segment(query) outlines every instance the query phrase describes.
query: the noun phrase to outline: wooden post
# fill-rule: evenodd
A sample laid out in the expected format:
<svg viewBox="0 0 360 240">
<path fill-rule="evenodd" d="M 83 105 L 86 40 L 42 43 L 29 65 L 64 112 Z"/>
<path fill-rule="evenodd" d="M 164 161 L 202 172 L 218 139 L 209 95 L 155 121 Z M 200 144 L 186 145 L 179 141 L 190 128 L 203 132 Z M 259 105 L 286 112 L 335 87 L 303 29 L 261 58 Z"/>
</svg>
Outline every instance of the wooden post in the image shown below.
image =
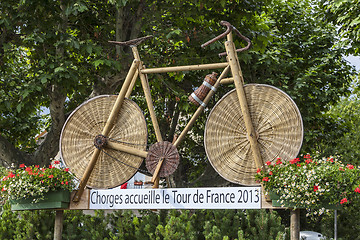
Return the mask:
<svg viewBox="0 0 360 240">
<path fill-rule="evenodd" d="M 300 209 L 290 209 L 290 239 L 293 240 L 299 240 L 300 238 Z"/>
<path fill-rule="evenodd" d="M 63 216 L 64 210 L 56 210 L 55 222 L 54 229 L 54 240 L 61 240 L 62 238 L 63 222 Z"/>
</svg>

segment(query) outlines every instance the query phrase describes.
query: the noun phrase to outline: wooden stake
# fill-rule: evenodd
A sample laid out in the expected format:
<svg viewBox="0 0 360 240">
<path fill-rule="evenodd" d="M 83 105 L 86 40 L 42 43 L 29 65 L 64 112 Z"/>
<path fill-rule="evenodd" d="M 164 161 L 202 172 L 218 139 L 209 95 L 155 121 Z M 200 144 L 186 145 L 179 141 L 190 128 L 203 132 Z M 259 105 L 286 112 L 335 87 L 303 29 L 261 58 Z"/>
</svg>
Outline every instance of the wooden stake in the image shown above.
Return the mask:
<svg viewBox="0 0 360 240">
<path fill-rule="evenodd" d="M 293 240 L 299 240 L 300 238 L 300 209 L 291 209 L 290 212 L 290 239 Z"/>
<path fill-rule="evenodd" d="M 56 210 L 55 222 L 54 229 L 54 240 L 61 240 L 62 238 L 63 222 L 63 216 L 64 210 Z"/>
</svg>

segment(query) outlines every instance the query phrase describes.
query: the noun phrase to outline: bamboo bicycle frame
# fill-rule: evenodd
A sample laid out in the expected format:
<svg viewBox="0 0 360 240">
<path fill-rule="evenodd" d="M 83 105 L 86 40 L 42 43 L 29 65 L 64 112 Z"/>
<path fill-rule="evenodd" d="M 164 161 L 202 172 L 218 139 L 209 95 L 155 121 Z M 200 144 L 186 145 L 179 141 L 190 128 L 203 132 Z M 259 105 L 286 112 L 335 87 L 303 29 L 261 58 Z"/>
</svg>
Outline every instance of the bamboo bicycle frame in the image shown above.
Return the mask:
<svg viewBox="0 0 360 240">
<path fill-rule="evenodd" d="M 146 69 L 142 63 L 136 46 L 131 46 L 134 57 L 134 60 L 126 77 L 123 85 L 102 132 L 102 135 L 107 136 L 112 128 L 114 121 L 120 110 L 125 97 L 127 98 L 130 96 L 136 80 L 139 75 L 145 96 L 151 119 L 154 129 L 157 141 L 159 142 L 163 141 L 154 109 L 153 102 L 151 97 L 149 84 L 147 74 L 161 73 L 183 71 L 205 70 L 212 69 L 224 69 L 214 85 L 215 88 L 218 88 L 220 84 L 234 82 L 241 109 L 244 119 L 248 137 L 257 169 L 263 166 L 257 139 L 250 115 L 243 86 L 243 78 L 236 50 L 232 38 L 231 30 L 227 35 L 227 39 L 225 45 L 227 56 L 227 62 L 209 64 L 156 68 Z M 75 202 L 79 201 L 92 171 L 97 161 L 101 150 L 96 148 L 80 182 L 78 190 L 74 196 L 73 201 Z M 205 107 L 200 105 L 192 117 L 173 144 L 176 148 L 179 146 L 202 112 Z M 145 158 L 147 155 L 147 151 L 143 151 L 120 143 L 108 142 L 106 147 L 124 152 Z M 153 175 L 152 182 L 154 182 L 154 188 L 158 187 L 159 178 L 158 174 L 164 159 L 160 159 Z M 206 105 L 214 94 L 214 90 L 209 92 L 203 101 Z M 228 73 L 231 69 L 232 78 L 224 78 Z"/>
</svg>

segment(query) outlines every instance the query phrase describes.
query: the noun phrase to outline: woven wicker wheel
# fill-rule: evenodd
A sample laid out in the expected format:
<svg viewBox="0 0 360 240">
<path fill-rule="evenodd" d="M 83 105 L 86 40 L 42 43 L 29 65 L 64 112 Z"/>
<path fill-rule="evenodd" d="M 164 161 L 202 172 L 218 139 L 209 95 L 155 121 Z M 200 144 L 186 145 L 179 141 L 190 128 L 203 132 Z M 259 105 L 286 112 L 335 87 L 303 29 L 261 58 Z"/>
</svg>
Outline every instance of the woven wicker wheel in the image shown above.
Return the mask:
<svg viewBox="0 0 360 240">
<path fill-rule="evenodd" d="M 261 155 L 264 163 L 268 161 L 273 162 L 279 157 L 285 160 L 291 160 L 297 156 L 301 148 L 303 137 L 303 127 L 301 115 L 296 105 L 290 97 L 282 91 L 272 86 L 260 84 L 249 84 L 244 86 L 247 102 L 253 125 L 257 135 Z M 256 166 L 252 154 L 240 106 L 235 89 L 227 94 L 218 102 L 212 110 L 208 118 L 205 129 L 205 149 L 209 160 L 213 167 L 222 177 L 231 182 L 243 185 L 259 185 L 255 182 Z"/>
<path fill-rule="evenodd" d="M 155 171 L 157 166 L 160 159 L 163 158 L 163 162 L 159 172 L 159 177 L 166 177 L 174 173 L 178 166 L 180 157 L 176 148 L 172 143 L 165 141 L 161 141 L 163 142 L 158 142 L 154 144 L 149 148 L 148 155 L 146 159 L 146 166 L 148 170 L 153 175 Z"/>
<path fill-rule="evenodd" d="M 117 96 L 99 96 L 89 100 L 81 105 L 70 115 L 63 128 L 60 140 L 60 147 L 61 155 L 65 163 L 75 175 L 77 178 L 81 179 L 90 160 L 95 149 L 94 140 L 97 135 L 101 134 L 109 115 L 116 100 Z M 112 188 L 118 186 L 127 181 L 136 173 L 142 162 L 143 158 L 127 153 L 109 149 L 105 147 L 102 150 L 88 181 L 87 185 L 94 188 Z M 147 129 L 145 119 L 141 110 L 134 101 L 125 99 L 113 127 L 108 136 L 110 139 L 122 142 L 137 149 L 146 150 L 147 138 Z"/>
</svg>

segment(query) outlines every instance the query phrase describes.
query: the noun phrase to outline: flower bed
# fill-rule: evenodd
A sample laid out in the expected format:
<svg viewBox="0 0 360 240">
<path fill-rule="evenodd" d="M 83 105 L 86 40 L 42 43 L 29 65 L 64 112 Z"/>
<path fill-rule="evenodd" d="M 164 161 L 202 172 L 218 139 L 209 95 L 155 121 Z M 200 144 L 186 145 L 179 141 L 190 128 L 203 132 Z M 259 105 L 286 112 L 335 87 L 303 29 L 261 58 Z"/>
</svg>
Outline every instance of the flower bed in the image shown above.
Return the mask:
<svg viewBox="0 0 360 240">
<path fill-rule="evenodd" d="M 18 169 L 9 171 L 7 175 L 2 177 L 1 186 L 1 196 L 3 200 L 10 200 L 10 203 L 24 202 L 29 203 L 33 203 L 44 202 L 44 200 L 48 199 L 48 193 L 59 192 L 68 192 L 64 195 L 69 197 L 68 193 L 72 191 L 74 187 L 74 181 L 73 183 L 74 176 L 70 173 L 68 168 L 64 169 L 60 168 L 60 161 L 54 161 L 48 168 L 42 168 L 38 166 L 26 166 L 22 163 Z"/>
<path fill-rule="evenodd" d="M 267 169 L 258 169 L 256 176 L 257 181 L 262 183 L 267 193 L 272 191 L 280 197 L 276 202 L 282 206 L 300 207 L 309 208 L 328 208 L 348 205 L 360 199 L 360 167 L 355 167 L 349 164 L 345 165 L 333 157 L 320 159 L 313 158 L 309 155 L 306 155 L 301 158 L 296 158 L 290 161 L 284 161 L 277 159 L 275 163 L 267 162 L 265 168 Z"/>
</svg>

